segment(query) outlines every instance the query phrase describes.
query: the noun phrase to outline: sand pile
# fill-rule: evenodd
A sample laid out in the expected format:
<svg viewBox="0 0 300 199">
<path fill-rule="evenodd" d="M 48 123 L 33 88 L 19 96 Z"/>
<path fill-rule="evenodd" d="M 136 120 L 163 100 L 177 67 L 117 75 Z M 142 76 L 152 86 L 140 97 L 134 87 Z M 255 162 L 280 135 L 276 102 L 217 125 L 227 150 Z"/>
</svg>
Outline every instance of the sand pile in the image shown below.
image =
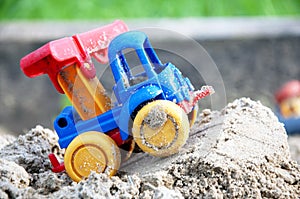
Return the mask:
<svg viewBox="0 0 300 199">
<path fill-rule="evenodd" d="M 275 198 L 300 198 L 300 166 L 291 158 L 286 134 L 283 127 L 271 111 L 257 102 L 242 98 L 231 103 L 220 112 L 212 112 L 206 109 L 199 115 L 198 120 L 191 131 L 189 140 L 183 149 L 178 154 L 165 158 L 155 158 L 143 153 L 133 155 L 122 167 L 117 176 L 110 178 L 103 174 L 92 173 L 89 178 L 77 184 L 71 181 L 65 173 L 57 174 L 51 172 L 47 155 L 52 152 L 60 153 L 56 145 L 57 137 L 52 131 L 39 126 L 0 149 L 0 198 L 145 198 L 197 198 L 201 197 L 216 198 L 258 198 L 262 197 Z"/>
</svg>

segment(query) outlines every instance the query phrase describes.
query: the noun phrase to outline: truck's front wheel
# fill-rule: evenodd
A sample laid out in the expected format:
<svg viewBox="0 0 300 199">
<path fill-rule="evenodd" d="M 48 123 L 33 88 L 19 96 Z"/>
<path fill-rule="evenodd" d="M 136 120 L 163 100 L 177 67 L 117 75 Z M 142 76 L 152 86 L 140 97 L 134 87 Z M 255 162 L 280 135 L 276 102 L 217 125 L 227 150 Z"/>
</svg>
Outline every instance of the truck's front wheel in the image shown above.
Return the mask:
<svg viewBox="0 0 300 199">
<path fill-rule="evenodd" d="M 90 131 L 79 135 L 70 143 L 66 150 L 64 158 L 65 165 L 66 171 L 68 174 L 74 181 L 79 182 L 82 178 L 87 177 L 92 170 L 98 173 L 106 173 L 111 176 L 115 174 L 120 167 L 121 157 L 120 152 L 118 147 L 115 143 L 110 137 L 103 133 L 94 131 Z"/>
<path fill-rule="evenodd" d="M 174 103 L 170 101 L 164 100 L 157 100 L 144 106 L 137 114 L 134 120 L 133 127 L 132 131 L 134 139 L 139 147 L 144 151 L 154 156 L 160 156 L 158 157 L 168 156 L 177 152 L 185 143 L 188 137 L 189 133 L 189 121 L 187 116 L 183 110 L 179 106 Z"/>
</svg>

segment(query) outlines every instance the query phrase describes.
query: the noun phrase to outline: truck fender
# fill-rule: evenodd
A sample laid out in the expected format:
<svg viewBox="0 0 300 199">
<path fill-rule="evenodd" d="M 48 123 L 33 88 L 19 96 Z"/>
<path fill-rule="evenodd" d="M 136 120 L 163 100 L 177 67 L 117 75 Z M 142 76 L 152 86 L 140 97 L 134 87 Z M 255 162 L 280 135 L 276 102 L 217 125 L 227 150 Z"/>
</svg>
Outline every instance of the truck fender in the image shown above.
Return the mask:
<svg viewBox="0 0 300 199">
<path fill-rule="evenodd" d="M 157 85 L 156 85 L 150 84 L 152 85 L 143 86 L 137 89 L 135 93 L 133 93 L 125 103 L 122 108 L 119 119 L 118 124 L 119 127 L 122 140 L 126 140 L 129 137 L 131 129 L 129 129 L 129 124 L 132 123 L 133 118 L 131 118 L 131 117 L 133 113 L 140 105 L 145 103 L 154 99 L 162 99 L 166 98 L 164 97 L 162 89 Z"/>
</svg>

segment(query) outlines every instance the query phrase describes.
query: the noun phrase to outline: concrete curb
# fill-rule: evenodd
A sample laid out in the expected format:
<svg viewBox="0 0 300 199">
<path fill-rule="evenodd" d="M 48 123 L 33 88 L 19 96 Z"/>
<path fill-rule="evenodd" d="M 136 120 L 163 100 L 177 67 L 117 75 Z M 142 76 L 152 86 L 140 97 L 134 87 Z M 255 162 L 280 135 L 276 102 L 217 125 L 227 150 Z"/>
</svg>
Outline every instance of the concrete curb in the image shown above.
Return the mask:
<svg viewBox="0 0 300 199">
<path fill-rule="evenodd" d="M 287 36 L 300 36 L 300 18 L 290 18 L 292 17 L 280 18 L 273 17 L 271 18 L 253 17 L 251 18 L 192 18 L 170 19 L 136 19 L 124 20 L 128 25 L 130 29 L 153 28 L 162 28 L 171 30 L 180 33 L 198 40 L 235 39 L 240 38 L 259 38 Z M 21 41 L 25 42 L 34 41 L 46 41 L 72 35 L 76 33 L 84 32 L 111 22 L 112 21 L 24 21 L 2 22 L 0 24 L 0 41 Z M 156 35 L 161 39 L 169 39 L 168 35 L 161 35 Z"/>
</svg>

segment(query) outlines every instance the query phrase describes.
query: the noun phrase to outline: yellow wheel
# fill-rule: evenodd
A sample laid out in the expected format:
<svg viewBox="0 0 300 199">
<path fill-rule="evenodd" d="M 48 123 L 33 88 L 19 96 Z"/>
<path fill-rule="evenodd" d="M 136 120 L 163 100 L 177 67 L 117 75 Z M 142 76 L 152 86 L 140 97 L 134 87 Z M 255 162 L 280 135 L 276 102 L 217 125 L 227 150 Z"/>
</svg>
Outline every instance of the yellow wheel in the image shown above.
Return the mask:
<svg viewBox="0 0 300 199">
<path fill-rule="evenodd" d="M 193 110 L 189 113 L 188 114 L 188 118 L 190 126 L 191 128 L 193 126 L 196 120 L 199 107 L 197 104 L 193 107 Z"/>
<path fill-rule="evenodd" d="M 154 156 L 164 157 L 178 152 L 178 151 L 185 143 L 188 137 L 189 133 L 189 123 L 188 118 L 184 111 L 180 107 L 174 103 L 170 101 L 164 100 L 156 100 L 158 101 L 151 102 L 142 108 L 137 114 L 135 118 L 133 123 L 133 127 L 132 131 L 134 139 L 139 147 L 144 151 Z"/>
<path fill-rule="evenodd" d="M 79 182 L 83 178 L 89 176 L 90 172 L 94 171 L 98 173 L 106 173 L 111 176 L 115 174 L 120 167 L 121 157 L 120 152 L 118 147 L 115 143 L 110 137 L 103 133 L 94 131 L 90 131 L 82 134 L 76 137 L 69 145 L 66 150 L 64 158 L 65 168 L 67 173 L 74 181 Z"/>
</svg>

